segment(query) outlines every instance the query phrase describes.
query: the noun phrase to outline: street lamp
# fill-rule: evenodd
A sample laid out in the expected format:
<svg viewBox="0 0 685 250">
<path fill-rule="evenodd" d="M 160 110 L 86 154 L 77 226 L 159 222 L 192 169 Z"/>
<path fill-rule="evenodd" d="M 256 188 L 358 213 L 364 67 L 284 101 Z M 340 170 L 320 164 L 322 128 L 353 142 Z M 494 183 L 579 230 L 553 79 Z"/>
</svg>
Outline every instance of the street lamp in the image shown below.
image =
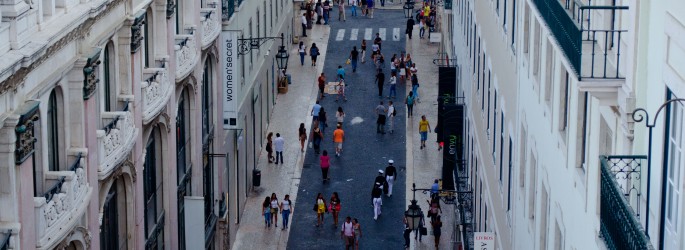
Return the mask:
<svg viewBox="0 0 685 250">
<path fill-rule="evenodd" d="M 412 18 L 412 13 L 414 8 L 414 4 L 415 4 L 413 0 L 407 0 L 404 5 L 403 8 L 405 16 L 405 18 Z"/>
<path fill-rule="evenodd" d="M 417 205 L 417 201 L 415 198 L 415 190 L 414 192 L 414 196 L 412 200 L 411 199 L 411 203 L 408 207 L 407 211 L 405 211 L 405 218 L 408 224 L 409 229 L 414 230 L 418 229 L 420 225 L 421 220 L 423 216 L 423 214 L 419 205 Z M 415 182 L 413 185 L 414 191 L 415 189 Z"/>
<path fill-rule="evenodd" d="M 287 67 L 289 56 L 288 52 L 285 50 L 285 46 L 280 46 L 278 51 L 275 57 L 276 57 L 276 61 L 278 69 L 283 70 L 285 70 Z"/>
</svg>

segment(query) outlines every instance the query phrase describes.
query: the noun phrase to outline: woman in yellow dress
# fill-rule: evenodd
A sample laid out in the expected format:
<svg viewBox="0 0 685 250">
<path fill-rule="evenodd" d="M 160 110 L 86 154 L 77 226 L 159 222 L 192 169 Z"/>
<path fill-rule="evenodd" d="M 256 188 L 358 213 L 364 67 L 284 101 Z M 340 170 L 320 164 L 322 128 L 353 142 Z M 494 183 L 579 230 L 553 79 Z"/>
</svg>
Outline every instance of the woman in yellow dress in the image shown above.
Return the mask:
<svg viewBox="0 0 685 250">
<path fill-rule="evenodd" d="M 324 222 L 324 213 L 328 212 L 327 209 L 326 205 L 326 201 L 322 193 L 318 193 L 315 204 L 314 208 L 317 213 L 317 221 L 316 226 L 323 226 Z"/>
</svg>

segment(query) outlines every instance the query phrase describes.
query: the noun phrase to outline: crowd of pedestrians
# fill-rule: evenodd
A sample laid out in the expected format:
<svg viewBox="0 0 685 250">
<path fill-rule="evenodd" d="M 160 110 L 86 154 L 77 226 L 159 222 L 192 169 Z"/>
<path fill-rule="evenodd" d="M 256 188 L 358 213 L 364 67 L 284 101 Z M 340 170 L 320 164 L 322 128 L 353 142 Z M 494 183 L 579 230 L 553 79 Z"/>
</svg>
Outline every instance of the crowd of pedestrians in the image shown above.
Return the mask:
<svg viewBox="0 0 685 250">
<path fill-rule="evenodd" d="M 410 54 L 394 53 L 388 62 L 383 51 L 383 40 L 377 32 L 371 44 L 372 52 L 368 58 L 375 73 L 375 79 L 378 89 L 379 104 L 373 110 L 376 118 L 376 130 L 378 134 L 386 134 L 386 124 L 390 135 L 395 131 L 394 120 L 399 108 L 394 105 L 394 101 L 397 97 L 397 83 L 412 88 L 404 99 L 408 119 L 413 116 L 413 106 L 420 101 L 418 72 Z M 332 135 L 326 135 L 327 121 L 327 113 L 319 101 L 326 97 L 327 77 L 322 71 L 316 82 L 318 88 L 317 99 L 310 112 L 313 120 L 311 129 L 308 133 L 304 123 L 299 124 L 298 133 L 301 153 L 305 151 L 308 145 L 318 157 L 323 183 L 330 182 L 332 165 L 328 150 L 323 145 L 327 136 L 332 139 L 335 157 L 342 157 L 345 136 L 344 125 L 346 114 L 340 105 L 335 112 L 336 124 Z M 302 36 L 307 37 L 306 30 L 314 24 L 328 25 L 331 20 L 331 10 L 338 9 L 338 21 L 346 21 L 345 8 L 350 7 L 352 17 L 357 17 L 357 6 L 361 9 L 361 16 L 372 18 L 377 0 L 310 0 L 305 3 L 305 13 L 301 16 Z M 385 170 L 379 169 L 371 189 L 371 203 L 375 222 L 379 219 L 382 213 L 383 197 L 392 198 L 394 184 L 398 173 L 393 160 L 389 160 Z M 278 212 L 282 215 L 282 230 L 288 228 L 289 217 L 294 207 L 287 194 L 281 202 L 274 193 L 265 198 L 262 208 L 265 220 L 265 228 L 278 225 Z M 331 214 L 333 218 L 333 226 L 338 227 L 342 203 L 338 193 L 334 191 L 328 201 L 321 192 L 316 195 L 313 207 L 316 218 L 315 227 L 322 227 L 325 223 L 325 215 Z M 345 243 L 346 249 L 358 249 L 362 231 L 358 218 L 347 216 L 341 224 L 341 238 Z M 273 133 L 268 133 L 266 149 L 269 163 L 283 164 L 284 139 L 278 132 L 273 139 Z M 424 5 L 418 13 L 419 38 L 423 38 L 426 30 L 432 28 L 435 21 L 435 10 L 428 1 L 424 1 Z M 357 72 L 359 60 L 363 65 L 367 60 L 367 41 L 362 39 L 361 44 L 352 48 L 345 64 L 350 66 L 353 74 Z M 428 202 L 432 209 L 428 211 L 437 249 L 441 228 L 439 203 L 435 198 Z M 322 53 L 314 42 L 308 48 L 302 40 L 298 45 L 301 67 L 305 64 L 306 55 L 310 56 L 311 66 L 316 66 L 318 57 Z M 336 70 L 335 84 L 336 102 L 341 98 L 346 101 L 345 85 L 346 71 L 344 65 L 339 65 Z M 426 136 L 431 130 L 428 122 L 423 115 L 418 127 L 421 140 L 421 150 L 425 147 Z M 405 34 L 411 39 L 416 22 L 409 18 Z M 409 236 L 411 232 L 406 221 L 404 235 L 406 248 L 409 244 Z M 420 239 L 425 233 L 417 229 L 413 233 Z M 425 229 L 422 217 L 419 227 Z M 391 69 L 386 80 L 386 68 Z M 385 4 L 385 0 L 380 0 L 381 7 Z M 383 105 L 386 97 L 388 105 Z M 275 157 L 271 154 L 276 151 Z"/>
</svg>

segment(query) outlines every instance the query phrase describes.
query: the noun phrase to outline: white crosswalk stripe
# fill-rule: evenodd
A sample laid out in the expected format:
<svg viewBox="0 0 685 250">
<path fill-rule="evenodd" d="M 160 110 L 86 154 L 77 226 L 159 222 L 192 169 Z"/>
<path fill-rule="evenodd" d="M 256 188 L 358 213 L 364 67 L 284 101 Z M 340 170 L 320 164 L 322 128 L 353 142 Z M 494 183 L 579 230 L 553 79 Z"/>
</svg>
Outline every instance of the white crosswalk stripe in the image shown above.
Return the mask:
<svg viewBox="0 0 685 250">
<path fill-rule="evenodd" d="M 367 28 L 365 29 L 364 38 L 366 40 L 371 40 L 372 38 L 372 30 L 371 28 Z"/>
<path fill-rule="evenodd" d="M 386 41 L 386 28 L 379 28 L 379 32 L 378 32 L 382 41 Z"/>
<path fill-rule="evenodd" d="M 339 29 L 336 36 L 336 41 L 342 41 L 344 37 L 345 31 L 345 29 Z"/>
<path fill-rule="evenodd" d="M 393 28 L 393 39 L 391 40 L 396 41 L 400 41 L 400 28 Z"/>
<path fill-rule="evenodd" d="M 350 40 L 352 40 L 356 41 L 357 39 L 358 33 L 359 31 L 360 30 L 355 28 L 351 30 L 350 36 Z"/>
</svg>

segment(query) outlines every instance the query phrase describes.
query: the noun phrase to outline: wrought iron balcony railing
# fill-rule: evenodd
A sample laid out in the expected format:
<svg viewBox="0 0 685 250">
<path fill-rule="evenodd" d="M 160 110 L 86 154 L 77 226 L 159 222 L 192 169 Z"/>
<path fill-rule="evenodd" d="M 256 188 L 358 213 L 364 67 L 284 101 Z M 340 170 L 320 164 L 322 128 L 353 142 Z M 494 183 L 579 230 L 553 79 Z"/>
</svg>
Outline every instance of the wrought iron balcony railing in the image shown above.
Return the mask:
<svg viewBox="0 0 685 250">
<path fill-rule="evenodd" d="M 584 3 L 579 0 L 566 0 L 562 1 L 532 0 L 545 21 L 554 37 L 571 64 L 579 79 L 588 78 L 624 79 L 625 75 L 621 70 L 621 38 L 629 31 L 616 28 L 616 11 L 627 10 L 628 6 L 592 6 L 590 0 Z M 598 12 L 604 12 L 603 15 L 611 15 L 610 22 L 592 22 L 592 17 L 601 16 Z"/>
<path fill-rule="evenodd" d="M 640 185 L 641 181 L 641 172 L 643 164 L 647 158 L 646 156 L 603 156 L 600 158 L 601 164 L 601 206 L 600 217 L 601 223 L 600 230 L 600 234 L 608 249 L 654 249 L 646 235 L 643 227 L 639 222 L 639 218 L 641 189 Z"/>
<path fill-rule="evenodd" d="M 97 153 L 99 158 L 98 175 L 101 180 L 105 178 L 115 170 L 126 158 L 133 148 L 137 136 L 139 132 L 135 125 L 134 120 L 133 113 L 128 110 L 128 103 L 122 111 L 108 112 L 102 112 L 101 117 L 106 124 L 102 130 L 96 130 L 98 141 L 98 149 Z"/>
</svg>

